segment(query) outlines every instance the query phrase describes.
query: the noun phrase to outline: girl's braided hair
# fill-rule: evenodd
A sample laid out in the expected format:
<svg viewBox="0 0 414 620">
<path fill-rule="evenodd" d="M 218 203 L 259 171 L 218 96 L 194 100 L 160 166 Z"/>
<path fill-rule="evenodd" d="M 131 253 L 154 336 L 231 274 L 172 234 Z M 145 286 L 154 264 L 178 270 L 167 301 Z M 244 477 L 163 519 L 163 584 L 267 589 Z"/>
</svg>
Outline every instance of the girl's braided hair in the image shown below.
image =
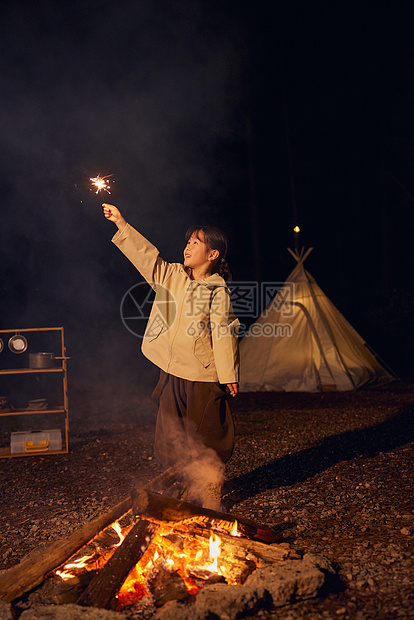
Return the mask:
<svg viewBox="0 0 414 620">
<path fill-rule="evenodd" d="M 213 264 L 212 273 L 218 273 L 225 281 L 230 282 L 232 277 L 226 258 L 228 246 L 226 235 L 221 229 L 213 226 L 191 226 L 187 231 L 185 237 L 187 242 L 194 233 L 198 238 L 207 245 L 210 250 L 216 250 L 219 252 L 219 256 Z M 204 238 L 200 238 L 198 235 L 201 230 L 204 234 Z"/>
</svg>

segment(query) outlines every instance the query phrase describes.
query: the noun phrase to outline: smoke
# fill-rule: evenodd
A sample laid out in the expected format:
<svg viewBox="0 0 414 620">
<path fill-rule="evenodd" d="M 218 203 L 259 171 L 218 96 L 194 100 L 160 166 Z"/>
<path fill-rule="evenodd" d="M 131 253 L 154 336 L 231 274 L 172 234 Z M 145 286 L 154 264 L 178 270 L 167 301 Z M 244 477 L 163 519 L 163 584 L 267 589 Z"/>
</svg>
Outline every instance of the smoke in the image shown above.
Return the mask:
<svg viewBox="0 0 414 620">
<path fill-rule="evenodd" d="M 179 464 L 180 485 L 184 488 L 182 499 L 219 511 L 223 509 L 221 502 L 221 491 L 224 479 L 224 464 L 217 451 L 209 446 L 204 444 L 197 423 L 186 415 L 182 418 L 177 414 L 166 413 L 160 409 L 158 413 L 154 449 L 157 460 L 165 467 Z M 200 401 L 199 406 L 202 412 L 206 404 Z M 204 416 L 212 413 L 206 410 Z M 218 451 L 219 442 L 216 443 Z"/>
<path fill-rule="evenodd" d="M 192 451 L 192 461 L 183 468 L 183 479 L 186 490 L 185 500 L 198 504 L 216 511 L 224 510 L 221 501 L 221 491 L 224 480 L 224 465 L 214 450 L 198 442 L 197 449 Z"/>
<path fill-rule="evenodd" d="M 148 2 L 144 0 L 54 2 L 50 0 L 3 2 L 0 11 L 0 63 L 2 78 L 0 157 L 0 185 L 2 189 L 2 209 L 0 254 L 1 324 L 5 327 L 62 325 L 67 327 L 68 351 L 71 356 L 72 372 L 81 378 L 87 365 L 90 385 L 101 381 L 109 364 L 112 369 L 129 366 L 129 355 L 137 363 L 139 343 L 132 335 L 125 351 L 119 351 L 120 331 L 124 330 L 118 313 L 123 294 L 141 278 L 109 241 L 115 229 L 102 217 L 101 203 L 107 201 L 116 203 L 130 222 L 153 241 L 167 260 L 180 261 L 184 232 L 193 221 L 216 221 L 220 216 L 220 206 L 230 200 L 229 191 L 238 173 L 230 150 L 240 137 L 240 111 L 243 105 L 243 65 L 244 33 L 237 16 L 226 3 L 189 0 Z M 90 189 L 90 176 L 112 174 L 113 188 L 111 195 L 96 195 Z"/>
</svg>

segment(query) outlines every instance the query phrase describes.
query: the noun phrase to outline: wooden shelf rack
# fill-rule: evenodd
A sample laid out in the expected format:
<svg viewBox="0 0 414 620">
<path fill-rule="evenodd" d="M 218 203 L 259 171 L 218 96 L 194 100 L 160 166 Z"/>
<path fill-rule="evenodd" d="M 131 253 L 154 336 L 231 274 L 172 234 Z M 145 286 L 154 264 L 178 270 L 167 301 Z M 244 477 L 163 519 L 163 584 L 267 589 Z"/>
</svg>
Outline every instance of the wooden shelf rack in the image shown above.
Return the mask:
<svg viewBox="0 0 414 620">
<path fill-rule="evenodd" d="M 0 376 L 25 375 L 53 374 L 60 373 L 62 384 L 61 402 L 56 406 L 48 408 L 34 409 L 11 408 L 4 411 L 0 410 L 0 418 L 15 416 L 47 415 L 52 414 L 64 416 L 64 434 L 61 450 L 51 450 L 46 451 L 42 450 L 19 453 L 11 453 L 11 446 L 5 447 L 0 447 L 0 458 L 41 455 L 64 454 L 68 453 L 69 449 L 69 418 L 68 395 L 67 362 L 66 349 L 64 339 L 64 327 L 52 327 L 50 328 L 34 328 L 12 329 L 4 329 L 0 330 L 0 338 L 9 335 L 9 337 L 16 335 L 28 334 L 28 342 L 30 339 L 30 333 L 47 332 L 61 332 L 57 335 L 56 342 L 59 337 L 59 351 L 56 352 L 55 359 L 56 366 L 49 368 L 28 368 L 30 367 L 0 369 Z M 22 357 L 27 351 L 15 355 Z"/>
</svg>

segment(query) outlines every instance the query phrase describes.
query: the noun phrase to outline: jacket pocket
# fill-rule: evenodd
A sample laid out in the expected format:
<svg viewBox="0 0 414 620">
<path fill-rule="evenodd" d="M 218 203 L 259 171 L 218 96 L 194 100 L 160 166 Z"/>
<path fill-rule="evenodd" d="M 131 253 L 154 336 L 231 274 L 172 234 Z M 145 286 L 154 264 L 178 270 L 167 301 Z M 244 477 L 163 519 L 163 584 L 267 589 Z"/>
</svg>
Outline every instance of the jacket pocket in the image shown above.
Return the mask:
<svg viewBox="0 0 414 620">
<path fill-rule="evenodd" d="M 200 337 L 195 339 L 194 346 L 194 355 L 199 362 L 206 368 L 212 363 L 213 359 L 213 353 L 210 344 L 206 340 L 206 338 Z"/>
</svg>

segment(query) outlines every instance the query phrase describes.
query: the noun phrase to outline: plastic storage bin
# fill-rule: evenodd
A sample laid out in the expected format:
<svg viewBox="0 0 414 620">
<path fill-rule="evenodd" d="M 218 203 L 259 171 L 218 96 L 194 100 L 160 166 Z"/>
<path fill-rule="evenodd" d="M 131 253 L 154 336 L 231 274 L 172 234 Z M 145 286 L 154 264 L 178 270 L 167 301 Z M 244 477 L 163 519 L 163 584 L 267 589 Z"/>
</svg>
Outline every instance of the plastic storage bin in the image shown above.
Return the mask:
<svg viewBox="0 0 414 620">
<path fill-rule="evenodd" d="M 41 453 L 45 453 L 53 451 L 58 451 L 62 450 L 62 442 L 61 431 L 58 429 L 49 429 L 51 430 L 33 431 L 27 431 L 11 432 L 11 454 L 24 453 L 28 454 Z"/>
</svg>

